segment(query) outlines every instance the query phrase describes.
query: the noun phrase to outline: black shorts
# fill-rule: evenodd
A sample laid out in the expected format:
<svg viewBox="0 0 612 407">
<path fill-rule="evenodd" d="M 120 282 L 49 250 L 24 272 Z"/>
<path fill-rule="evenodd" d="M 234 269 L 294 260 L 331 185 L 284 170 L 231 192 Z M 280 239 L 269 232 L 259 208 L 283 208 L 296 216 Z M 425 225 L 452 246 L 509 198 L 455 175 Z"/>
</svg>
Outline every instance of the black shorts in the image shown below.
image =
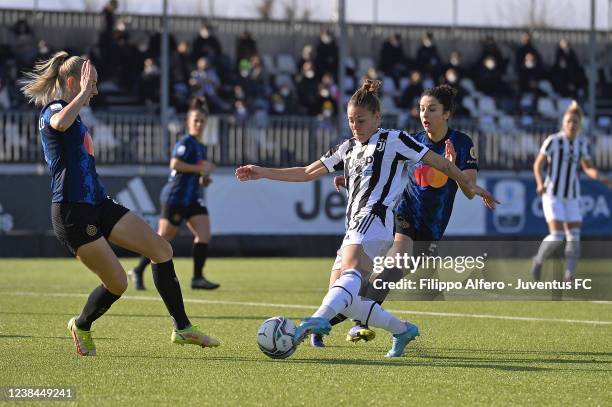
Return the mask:
<svg viewBox="0 0 612 407">
<path fill-rule="evenodd" d="M 400 215 L 395 214 L 394 218 L 395 218 L 394 224 L 395 232 L 410 237 L 414 243 L 415 242 L 413 250 L 415 255 L 420 255 L 421 253 L 432 256 L 437 256 L 437 240 L 432 237 L 429 233 L 418 230 L 406 219 Z"/>
<path fill-rule="evenodd" d="M 188 220 L 192 217 L 198 215 L 208 215 L 207 207 L 197 203 L 189 206 L 185 206 L 166 204 L 162 204 L 161 213 L 160 217 L 167 220 L 175 226 L 180 226 L 183 220 Z"/>
<path fill-rule="evenodd" d="M 82 203 L 52 203 L 51 208 L 51 217 L 53 229 L 57 238 L 75 255 L 79 247 L 83 245 L 94 241 L 103 236 L 108 239 L 109 236 L 114 226 L 129 210 L 116 202 L 110 198 L 107 198 L 97 205 Z"/>
</svg>

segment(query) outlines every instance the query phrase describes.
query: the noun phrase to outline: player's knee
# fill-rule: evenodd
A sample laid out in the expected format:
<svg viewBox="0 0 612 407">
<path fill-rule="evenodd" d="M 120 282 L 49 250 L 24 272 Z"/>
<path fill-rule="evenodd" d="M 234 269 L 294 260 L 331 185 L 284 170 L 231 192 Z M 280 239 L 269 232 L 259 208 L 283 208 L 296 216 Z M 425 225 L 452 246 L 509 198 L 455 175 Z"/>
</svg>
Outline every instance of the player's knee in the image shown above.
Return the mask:
<svg viewBox="0 0 612 407">
<path fill-rule="evenodd" d="M 158 263 L 162 263 L 167 261 L 173 258 L 173 250 L 171 244 L 166 240 L 162 238 L 158 238 L 156 244 L 154 252 L 155 254 L 151 257 L 150 257 L 153 262 Z"/>
<path fill-rule="evenodd" d="M 108 290 L 115 295 L 120 296 L 126 291 L 128 287 L 128 282 L 126 273 L 122 273 L 122 275 L 119 275 L 106 285 Z"/>
</svg>

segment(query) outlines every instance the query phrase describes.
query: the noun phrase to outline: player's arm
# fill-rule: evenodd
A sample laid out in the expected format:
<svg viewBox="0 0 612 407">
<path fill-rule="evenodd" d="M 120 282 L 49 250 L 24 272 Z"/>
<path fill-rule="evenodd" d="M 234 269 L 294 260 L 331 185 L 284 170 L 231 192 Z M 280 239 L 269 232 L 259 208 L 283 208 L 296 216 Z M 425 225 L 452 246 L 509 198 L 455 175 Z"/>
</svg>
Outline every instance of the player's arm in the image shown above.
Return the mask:
<svg viewBox="0 0 612 407">
<path fill-rule="evenodd" d="M 444 157 L 452 163 L 457 163 L 457 153 L 452 142 L 448 139 L 445 143 L 445 152 Z M 477 174 L 477 169 L 463 169 L 462 172 L 471 183 L 476 184 Z M 457 184 L 467 198 L 471 200 L 476 195 L 472 191 L 466 188 L 466 186 L 458 182 Z"/>
<path fill-rule="evenodd" d="M 487 207 L 494 208 L 495 204 L 499 203 L 488 191 L 476 185 L 475 181 L 470 181 L 462 171 L 454 164 L 440 155 L 430 150 L 429 149 L 422 158 L 423 162 L 437 169 L 445 174 L 450 178 L 456 181 L 462 190 L 467 190 L 470 194 L 477 195 L 482 197 Z"/>
<path fill-rule="evenodd" d="M 612 188 L 612 179 L 607 177 L 593 165 L 591 161 L 584 158 L 581 162 L 581 166 L 583 170 L 587 176 L 602 183 L 606 185 L 610 188 Z"/>
<path fill-rule="evenodd" d="M 172 157 L 170 161 L 170 168 L 178 172 L 185 173 L 190 173 L 209 174 L 215 169 L 215 165 L 209 161 L 203 160 L 195 164 L 190 164 L 183 161 L 176 157 Z"/>
<path fill-rule="evenodd" d="M 533 171 L 536 184 L 536 190 L 538 194 L 542 194 L 545 189 L 542 174 L 543 167 L 546 160 L 546 155 L 542 153 L 539 153 L 536 158 L 533 165 Z"/>
<path fill-rule="evenodd" d="M 320 177 L 328 173 L 327 167 L 319 160 L 305 167 L 279 168 L 273 168 L 261 167 L 254 165 L 248 165 L 237 168 L 235 173 L 237 178 L 241 181 L 245 181 L 261 179 L 266 179 L 290 182 L 301 182 L 310 181 Z"/>
<path fill-rule="evenodd" d="M 462 171 L 462 172 L 471 184 L 476 184 L 477 176 L 477 171 L 474 169 L 467 169 Z M 464 185 L 458 182 L 457 183 L 457 184 L 465 196 L 470 200 L 474 198 L 475 194 Z"/>
<path fill-rule="evenodd" d="M 92 73 L 92 63 L 88 60 L 82 65 L 80 87 L 81 91 L 77 95 L 70 103 L 59 111 L 51 116 L 49 123 L 52 128 L 60 132 L 66 131 L 75 121 L 81 109 L 87 102 L 91 96 L 95 82 Z"/>
</svg>

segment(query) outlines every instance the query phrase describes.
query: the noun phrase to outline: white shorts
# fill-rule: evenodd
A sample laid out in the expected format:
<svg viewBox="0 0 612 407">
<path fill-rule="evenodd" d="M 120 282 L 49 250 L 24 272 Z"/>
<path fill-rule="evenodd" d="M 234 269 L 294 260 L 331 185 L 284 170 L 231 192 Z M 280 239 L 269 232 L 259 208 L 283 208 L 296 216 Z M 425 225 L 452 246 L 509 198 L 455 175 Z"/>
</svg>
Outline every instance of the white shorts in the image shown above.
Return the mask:
<svg viewBox="0 0 612 407">
<path fill-rule="evenodd" d="M 582 216 L 580 208 L 580 198 L 568 199 L 548 196 L 545 193 L 542 197 L 542 203 L 544 215 L 547 222 L 554 220 L 564 222 L 582 222 Z"/>
<path fill-rule="evenodd" d="M 361 245 L 366 255 L 372 260 L 376 257 L 385 255 L 391 247 L 393 243 L 393 213 L 390 209 L 386 215 L 385 225 L 379 217 L 370 213 L 366 213 L 362 216 L 356 216 L 350 223 L 341 246 L 337 252 L 337 255 L 333 265 L 332 270 L 337 270 L 341 269 L 342 251 L 345 246 L 357 244 Z"/>
</svg>

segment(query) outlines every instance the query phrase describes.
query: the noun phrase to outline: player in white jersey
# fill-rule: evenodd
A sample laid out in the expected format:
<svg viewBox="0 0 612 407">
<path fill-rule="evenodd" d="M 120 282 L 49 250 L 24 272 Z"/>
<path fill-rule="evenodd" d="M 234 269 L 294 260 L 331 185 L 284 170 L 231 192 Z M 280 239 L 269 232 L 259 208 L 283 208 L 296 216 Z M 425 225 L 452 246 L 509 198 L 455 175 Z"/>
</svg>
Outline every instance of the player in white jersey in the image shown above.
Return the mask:
<svg viewBox="0 0 612 407">
<path fill-rule="evenodd" d="M 415 325 L 400 320 L 380 307 L 376 302 L 358 296 L 362 285 L 367 284 L 374 257 L 384 255 L 393 240 L 393 204 L 403 190 L 401 176 L 406 161 L 417 162 L 421 160 L 443 172 L 467 189 L 480 196 L 492 198 L 490 194 L 470 181 L 454 164 L 425 147 L 403 132 L 396 130 L 384 130 L 379 128 L 381 118 L 380 103 L 376 93 L 382 82 L 366 80 L 350 99 L 347 110 L 349 123 L 353 137 L 333 148 L 319 160 L 305 167 L 274 169 L 249 165 L 238 168 L 235 173 L 239 180 L 244 181 L 265 178 L 273 180 L 296 182 L 310 181 L 331 172 L 343 170 L 349 195 L 346 216 L 346 234 L 341 247 L 342 258 L 341 275 L 329 290 L 321 305 L 311 318 L 305 318 L 296 330 L 296 343 L 301 341 L 308 333 L 328 334 L 331 329 L 330 319 L 340 313 L 357 320 L 369 320 L 370 325 L 385 329 L 393 335 L 393 346 L 386 356 L 391 357 L 401 356 L 407 344 L 420 334 Z"/>
<path fill-rule="evenodd" d="M 607 185 L 612 188 L 612 181 L 594 167 L 591 161 L 586 138 L 579 136 L 583 113 L 578 104 L 574 101 L 564 113 L 561 131 L 546 138 L 534 163 L 533 169 L 538 193 L 542 195 L 542 204 L 544 213 L 549 229 L 549 233 L 542 242 L 537 254 L 533 259 L 532 275 L 535 280 L 540 280 L 542 264 L 563 242 L 564 236 L 567 241 L 565 248 L 566 264 L 564 281 L 572 281 L 575 277 L 577 262 L 580 255 L 580 231 L 582 224 L 582 216 L 580 208 L 580 192 L 579 171 L 581 167 L 586 175 Z M 545 163 L 547 164 L 546 179 L 542 181 L 542 170 Z"/>
</svg>

